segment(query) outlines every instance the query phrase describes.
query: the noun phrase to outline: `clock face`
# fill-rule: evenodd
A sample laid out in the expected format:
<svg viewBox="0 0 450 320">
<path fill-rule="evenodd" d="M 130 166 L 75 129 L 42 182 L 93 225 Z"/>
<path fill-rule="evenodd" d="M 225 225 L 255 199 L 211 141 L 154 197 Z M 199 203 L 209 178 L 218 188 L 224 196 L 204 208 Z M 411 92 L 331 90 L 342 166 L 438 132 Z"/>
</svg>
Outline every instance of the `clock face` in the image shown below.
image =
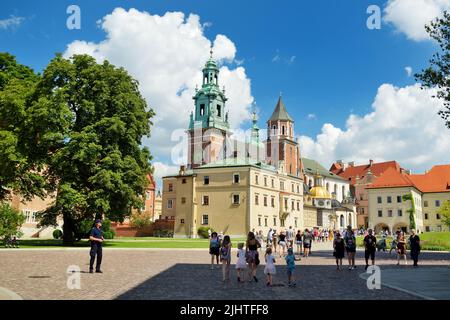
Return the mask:
<svg viewBox="0 0 450 320">
<path fill-rule="evenodd" d="M 319 206 L 324 206 L 324 201 L 323 200 L 319 200 L 318 203 Z"/>
</svg>

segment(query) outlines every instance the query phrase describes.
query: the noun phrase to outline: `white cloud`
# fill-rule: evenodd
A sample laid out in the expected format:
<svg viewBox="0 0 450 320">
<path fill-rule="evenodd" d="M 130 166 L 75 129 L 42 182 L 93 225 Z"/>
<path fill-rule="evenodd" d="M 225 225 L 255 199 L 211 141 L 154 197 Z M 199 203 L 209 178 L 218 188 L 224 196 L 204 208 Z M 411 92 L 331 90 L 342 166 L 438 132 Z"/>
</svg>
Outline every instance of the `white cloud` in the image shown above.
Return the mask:
<svg viewBox="0 0 450 320">
<path fill-rule="evenodd" d="M 115 65 L 125 67 L 131 75 L 139 81 L 141 91 L 147 102 L 156 112 L 151 138 L 144 141 L 143 145 L 148 145 L 152 153 L 160 158 L 169 157 L 176 142 L 170 142 L 172 132 L 176 129 L 188 129 L 189 115 L 194 106 L 192 98 L 196 84 L 201 85 L 202 77 L 201 70 L 209 57 L 211 42 L 203 33 L 204 26 L 200 22 L 200 16 L 193 14 L 186 16 L 180 12 L 167 12 L 162 16 L 154 15 L 134 9 L 127 11 L 121 8 L 117 8 L 102 19 L 100 25 L 106 34 L 105 40 L 98 42 L 74 41 L 67 46 L 64 56 L 69 57 L 74 54 L 85 53 L 92 55 L 99 61 L 106 59 Z M 236 128 L 250 118 L 250 109 L 253 98 L 251 94 L 250 82 L 243 67 L 232 68 L 223 64 L 234 61 L 236 53 L 236 45 L 224 35 L 218 34 L 213 42 L 213 56 L 220 64 L 219 84 L 226 86 L 227 106 L 230 117 L 231 126 Z"/>
<path fill-rule="evenodd" d="M 430 39 L 429 35 L 426 32 L 424 26 L 437 17 L 441 16 L 444 10 L 450 10 L 450 0 L 389 0 L 384 10 L 384 21 L 393 24 L 397 31 L 405 34 L 410 39 L 417 41 Z"/>
<path fill-rule="evenodd" d="M 307 115 L 307 119 L 309 120 L 313 120 L 317 119 L 317 118 L 316 114 L 311 113 Z"/>
<path fill-rule="evenodd" d="M 279 54 L 277 54 L 272 58 L 272 62 L 277 62 L 281 59 L 280 58 Z"/>
<path fill-rule="evenodd" d="M 408 77 L 411 77 L 412 73 L 412 67 L 408 66 L 406 66 L 405 69 L 405 71 Z"/>
<path fill-rule="evenodd" d="M 153 164 L 154 170 L 154 174 L 153 174 L 155 181 L 157 184 L 157 188 L 160 189 L 162 188 L 162 177 L 167 176 L 174 175 L 178 173 L 179 167 L 177 166 L 173 166 L 160 162 L 154 162 Z"/>
<path fill-rule="evenodd" d="M 5 19 L 0 20 L 0 29 L 4 29 L 5 30 L 9 28 L 14 28 L 20 26 L 20 24 L 26 19 L 23 17 L 17 17 L 13 15 L 10 15 L 10 17 Z"/>
<path fill-rule="evenodd" d="M 315 158 L 328 167 L 335 159 L 342 159 L 359 163 L 368 163 L 369 159 L 380 161 L 396 160 L 404 167 L 420 172 L 430 168 L 435 164 L 449 163 L 450 145 L 450 133 L 437 113 L 443 107 L 442 102 L 431 97 L 431 91 L 421 90 L 419 84 L 399 88 L 389 84 L 383 84 L 379 88 L 372 106 L 373 111 L 361 117 L 353 114 L 348 117 L 345 130 L 328 123 L 324 124 L 320 133 L 313 139 L 304 135 L 300 137 L 300 146 L 304 156 Z"/>
<path fill-rule="evenodd" d="M 289 63 L 293 63 L 295 61 L 296 57 L 295 55 L 291 56 L 289 59 Z"/>
</svg>

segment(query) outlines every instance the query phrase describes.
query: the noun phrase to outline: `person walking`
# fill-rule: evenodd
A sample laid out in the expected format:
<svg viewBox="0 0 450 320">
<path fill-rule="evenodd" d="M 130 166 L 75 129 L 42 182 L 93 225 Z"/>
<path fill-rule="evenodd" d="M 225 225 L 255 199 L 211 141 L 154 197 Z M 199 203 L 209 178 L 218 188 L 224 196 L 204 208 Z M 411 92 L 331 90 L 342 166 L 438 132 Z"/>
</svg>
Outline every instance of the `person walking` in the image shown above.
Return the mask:
<svg viewBox="0 0 450 320">
<path fill-rule="evenodd" d="M 397 239 L 397 265 L 400 265 L 400 259 L 403 258 L 405 262 L 405 265 L 407 265 L 406 247 L 406 243 L 405 239 L 404 234 L 403 232 L 400 232 Z"/>
<path fill-rule="evenodd" d="M 412 233 L 409 239 L 410 247 L 410 252 L 411 258 L 413 261 L 413 265 L 414 267 L 418 267 L 418 260 L 421 248 L 420 243 L 420 239 L 415 230 L 413 228 L 411 231 Z"/>
<path fill-rule="evenodd" d="M 277 251 L 278 239 L 277 232 L 274 228 L 272 236 L 272 240 L 273 248 L 274 248 L 273 252 L 276 253 Z"/>
<path fill-rule="evenodd" d="M 290 226 L 288 230 L 286 232 L 286 236 L 287 246 L 288 248 L 291 247 L 293 248 L 294 234 L 294 229 L 293 231 L 292 226 Z"/>
<path fill-rule="evenodd" d="M 266 265 L 264 269 L 264 273 L 266 276 L 266 280 L 267 286 L 272 286 L 273 284 L 273 277 L 276 273 L 275 263 L 275 259 L 272 254 L 272 249 L 267 247 L 265 255 L 265 259 Z"/>
<path fill-rule="evenodd" d="M 237 255 L 238 259 L 236 264 L 237 276 L 237 281 L 240 282 L 244 282 L 245 280 L 245 274 L 244 270 L 247 269 L 246 257 L 246 253 L 244 249 L 244 243 L 239 243 L 238 246 L 238 251 Z"/>
<path fill-rule="evenodd" d="M 89 273 L 94 273 L 94 263 L 96 259 L 96 264 L 95 273 L 104 273 L 101 271 L 102 255 L 102 245 L 104 240 L 103 233 L 101 229 L 102 223 L 100 219 L 96 219 L 94 226 L 91 230 L 89 239 L 91 247 L 90 252 L 90 264 Z"/>
<path fill-rule="evenodd" d="M 220 252 L 220 259 L 222 263 L 223 282 L 226 282 L 230 277 L 231 252 L 231 248 L 232 246 L 230 238 L 228 235 L 225 235 L 221 245 Z"/>
<path fill-rule="evenodd" d="M 336 236 L 333 242 L 333 250 L 334 248 L 333 255 L 336 260 L 337 270 L 341 270 L 342 265 L 342 261 L 344 257 L 345 253 L 345 246 L 344 241 L 339 233 L 336 233 Z"/>
<path fill-rule="evenodd" d="M 349 270 L 357 269 L 356 268 L 355 264 L 356 244 L 356 239 L 353 231 L 351 225 L 347 226 L 347 231 L 344 238 L 347 253 L 349 265 Z"/>
<path fill-rule="evenodd" d="M 304 258 L 305 257 L 307 258 L 309 255 L 310 250 L 313 236 L 312 237 L 311 231 L 310 233 L 308 229 L 305 229 L 303 236 Z"/>
<path fill-rule="evenodd" d="M 214 268 L 214 260 L 216 260 L 217 267 L 219 264 L 219 260 L 220 240 L 219 240 L 217 232 L 212 232 L 210 240 L 209 251 L 210 256 L 211 254 L 211 265 L 210 269 L 213 270 Z"/>
<path fill-rule="evenodd" d="M 298 230 L 296 235 L 295 237 L 295 241 L 297 249 L 297 255 L 301 255 L 302 253 L 302 235 L 301 230 Z"/>
<path fill-rule="evenodd" d="M 295 279 L 294 270 L 295 272 L 295 256 L 291 247 L 290 249 L 289 247 L 287 257 L 286 255 L 285 259 L 287 266 L 288 286 L 290 287 L 294 287 L 296 286 Z"/>
<path fill-rule="evenodd" d="M 287 248 L 286 236 L 284 232 L 285 231 L 281 231 L 279 237 L 279 244 L 281 249 L 280 250 L 280 257 L 284 256 L 285 254 L 286 246 Z"/>
<path fill-rule="evenodd" d="M 261 246 L 260 247 L 260 251 L 262 248 L 262 246 L 264 242 L 262 231 L 261 229 L 255 236 L 257 241 L 259 242 Z"/>
<path fill-rule="evenodd" d="M 266 247 L 272 247 L 273 237 L 273 230 L 271 227 L 268 232 L 267 237 Z"/>
<path fill-rule="evenodd" d="M 256 239 L 255 235 L 253 232 L 249 232 L 247 237 L 246 246 L 246 259 L 249 266 L 249 282 L 251 282 L 253 278 L 254 282 L 258 282 L 258 280 L 256 276 L 257 267 L 260 263 L 259 258 L 258 249 L 261 245 L 259 243 Z"/>
<path fill-rule="evenodd" d="M 392 237 L 391 245 L 389 253 L 391 256 L 391 254 L 393 250 L 396 251 L 397 249 L 397 243 L 398 233 L 394 234 L 393 232 Z"/>
<path fill-rule="evenodd" d="M 373 234 L 373 230 L 369 228 L 368 233 L 369 234 L 365 236 L 363 241 L 365 248 L 365 260 L 366 264 L 365 269 L 366 271 L 369 265 L 368 261 L 370 256 L 372 263 L 372 265 L 375 265 L 375 261 L 376 243 L 376 238 Z"/>
</svg>

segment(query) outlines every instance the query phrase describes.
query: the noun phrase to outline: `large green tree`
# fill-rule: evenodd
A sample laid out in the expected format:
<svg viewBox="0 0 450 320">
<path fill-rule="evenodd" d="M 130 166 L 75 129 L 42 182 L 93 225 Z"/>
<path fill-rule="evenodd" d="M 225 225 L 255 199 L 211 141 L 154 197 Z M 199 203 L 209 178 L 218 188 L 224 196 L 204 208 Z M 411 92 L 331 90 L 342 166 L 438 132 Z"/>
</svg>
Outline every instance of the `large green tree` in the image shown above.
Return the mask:
<svg viewBox="0 0 450 320">
<path fill-rule="evenodd" d="M 26 146 L 28 138 L 24 131 L 26 124 L 28 115 L 27 110 L 33 95 L 36 84 L 39 79 L 39 75 L 34 74 L 33 70 L 23 65 L 18 64 L 13 56 L 7 53 L 0 53 L 0 201 L 6 200 L 11 197 L 11 191 L 19 193 L 26 199 L 30 199 L 34 196 L 44 196 L 45 179 L 39 172 L 43 170 L 43 157 L 37 158 L 33 156 L 34 151 Z"/>
<path fill-rule="evenodd" d="M 448 200 L 444 202 L 438 211 L 438 213 L 442 216 L 442 220 L 445 225 L 449 228 L 450 228 L 450 200 Z"/>
<path fill-rule="evenodd" d="M 440 110 L 439 113 L 444 120 L 447 127 L 450 128 L 450 13 L 445 12 L 441 18 L 437 18 L 425 27 L 430 36 L 438 43 L 440 50 L 434 54 L 430 60 L 430 66 L 415 76 L 417 80 L 422 82 L 422 88 L 435 88 L 437 91 L 435 97 L 441 99 L 444 103 L 444 110 Z"/>
<path fill-rule="evenodd" d="M 95 218 L 106 217 L 114 221 L 122 221 L 131 211 L 131 207 L 140 207 L 142 203 L 141 197 L 147 184 L 146 175 L 151 172 L 150 157 L 149 151 L 141 146 L 141 138 L 150 135 L 151 119 L 155 113 L 147 105 L 139 91 L 137 82 L 122 68 L 117 68 L 106 61 L 99 64 L 89 55 L 76 55 L 69 59 L 64 59 L 61 55 L 57 55 L 46 68 L 37 84 L 33 100 L 29 108 L 26 129 L 28 148 L 32 147 L 37 158 L 46 155 L 46 164 L 45 179 L 51 183 L 46 187 L 48 191 L 56 191 L 56 198 L 52 206 L 40 214 L 41 225 L 56 224 L 57 217 L 62 215 L 64 221 L 63 230 L 64 244 L 69 245 L 73 243 L 75 230 L 82 221 Z"/>
<path fill-rule="evenodd" d="M 20 230 L 19 232 L 20 227 L 25 221 L 25 216 L 17 210 L 13 208 L 9 204 L 5 203 L 0 203 L 0 238 L 10 238 L 14 236 L 20 236 Z"/>
</svg>

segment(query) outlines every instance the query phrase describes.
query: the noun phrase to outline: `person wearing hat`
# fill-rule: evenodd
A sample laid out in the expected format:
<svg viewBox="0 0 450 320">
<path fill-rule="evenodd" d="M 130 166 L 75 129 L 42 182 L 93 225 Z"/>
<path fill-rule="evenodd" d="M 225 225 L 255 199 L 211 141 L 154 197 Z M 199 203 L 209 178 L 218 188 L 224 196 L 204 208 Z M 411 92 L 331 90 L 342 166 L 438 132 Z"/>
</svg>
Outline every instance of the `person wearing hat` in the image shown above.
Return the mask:
<svg viewBox="0 0 450 320">
<path fill-rule="evenodd" d="M 96 257 L 97 257 L 95 273 L 102 273 L 101 268 L 100 270 L 102 259 L 102 244 L 104 240 L 101 229 L 102 223 L 100 219 L 97 219 L 94 226 L 91 231 L 89 239 L 91 244 L 90 257 L 90 267 L 89 272 L 94 274 L 94 268 L 93 268 Z"/>
</svg>

